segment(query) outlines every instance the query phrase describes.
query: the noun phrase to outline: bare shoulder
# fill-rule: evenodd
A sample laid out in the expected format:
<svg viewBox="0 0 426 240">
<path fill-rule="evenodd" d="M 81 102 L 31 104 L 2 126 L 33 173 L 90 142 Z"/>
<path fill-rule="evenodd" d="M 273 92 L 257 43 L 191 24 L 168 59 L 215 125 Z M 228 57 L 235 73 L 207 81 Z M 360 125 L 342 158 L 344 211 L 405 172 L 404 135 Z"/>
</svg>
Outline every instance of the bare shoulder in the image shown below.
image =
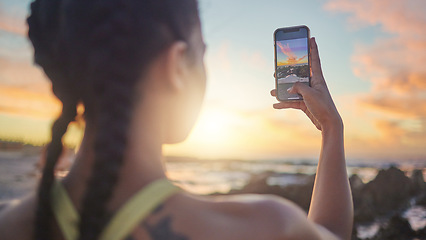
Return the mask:
<svg viewBox="0 0 426 240">
<path fill-rule="evenodd" d="M 244 219 L 249 228 L 253 227 L 257 231 L 253 234 L 258 234 L 265 237 L 261 239 L 335 239 L 335 237 L 325 229 L 308 220 L 305 212 L 295 204 L 283 198 L 272 195 L 264 195 L 249 194 L 245 195 L 239 195 L 214 198 L 218 203 L 217 205 L 220 210 L 225 212 L 233 217 L 240 219 Z"/>
<path fill-rule="evenodd" d="M 32 233 L 33 231 L 34 219 L 35 199 L 33 193 L 21 199 L 17 199 L 13 200 L 8 203 L 1 209 L 0 214 L 0 235 L 4 240 L 13 239 L 31 239 Z"/>
</svg>

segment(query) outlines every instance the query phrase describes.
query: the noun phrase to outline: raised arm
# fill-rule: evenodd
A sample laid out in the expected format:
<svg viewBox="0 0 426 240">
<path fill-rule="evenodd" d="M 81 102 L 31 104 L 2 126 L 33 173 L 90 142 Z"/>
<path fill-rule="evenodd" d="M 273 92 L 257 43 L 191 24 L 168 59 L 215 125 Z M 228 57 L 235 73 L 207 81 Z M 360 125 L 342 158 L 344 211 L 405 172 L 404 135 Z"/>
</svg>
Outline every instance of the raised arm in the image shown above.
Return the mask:
<svg viewBox="0 0 426 240">
<path fill-rule="evenodd" d="M 344 150 L 344 134 L 343 123 L 331 97 L 324 79 L 322 72 L 317 46 L 314 38 L 310 39 L 312 63 L 312 72 L 311 87 L 297 82 L 292 88 L 288 90 L 291 93 L 298 93 L 302 95 L 305 100 L 297 102 L 282 102 L 274 104 L 274 108 L 279 109 L 291 108 L 303 110 L 318 129 L 322 131 L 322 145 L 313 192 L 308 218 L 311 221 L 324 227 L 341 239 L 350 239 L 352 229 L 353 213 L 353 204 L 346 169 Z M 275 96 L 275 89 L 270 93 Z"/>
</svg>

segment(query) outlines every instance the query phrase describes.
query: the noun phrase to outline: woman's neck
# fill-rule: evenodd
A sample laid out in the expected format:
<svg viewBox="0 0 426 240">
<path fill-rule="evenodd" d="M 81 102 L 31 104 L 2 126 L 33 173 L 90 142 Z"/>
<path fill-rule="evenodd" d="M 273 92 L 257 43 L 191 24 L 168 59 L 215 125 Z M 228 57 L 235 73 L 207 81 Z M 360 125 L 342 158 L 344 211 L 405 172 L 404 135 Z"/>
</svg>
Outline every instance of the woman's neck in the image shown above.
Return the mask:
<svg viewBox="0 0 426 240">
<path fill-rule="evenodd" d="M 109 202 L 108 207 L 113 210 L 120 206 L 136 192 L 154 180 L 165 177 L 165 171 L 162 159 L 162 153 L 161 134 L 158 134 L 159 130 L 154 127 L 141 129 L 144 124 L 139 124 L 138 127 L 129 126 L 129 132 L 130 132 L 126 151 L 121 168 L 118 173 L 118 180 L 114 188 L 113 195 Z M 80 210 L 80 203 L 85 192 L 87 184 L 92 174 L 97 169 L 92 169 L 94 161 L 93 143 L 94 133 L 90 125 L 87 126 L 81 146 L 77 154 L 74 164 L 69 173 L 63 182 L 69 193 L 72 200 L 76 205 L 77 209 Z"/>
</svg>

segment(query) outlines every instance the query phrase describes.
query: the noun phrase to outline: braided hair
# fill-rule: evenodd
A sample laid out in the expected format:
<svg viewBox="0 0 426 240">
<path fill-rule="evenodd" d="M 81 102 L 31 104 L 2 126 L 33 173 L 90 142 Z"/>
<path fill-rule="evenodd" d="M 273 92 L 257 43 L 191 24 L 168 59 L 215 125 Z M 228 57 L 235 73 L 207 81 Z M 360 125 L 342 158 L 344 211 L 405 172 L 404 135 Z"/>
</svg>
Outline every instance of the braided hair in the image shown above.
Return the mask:
<svg viewBox="0 0 426 240">
<path fill-rule="evenodd" d="M 35 239 L 51 239 L 52 212 L 51 208 L 50 193 L 54 179 L 54 168 L 62 150 L 62 139 L 70 122 L 74 121 L 77 113 L 76 106 L 81 102 L 85 108 L 84 119 L 96 127 L 93 146 L 94 154 L 94 165 L 82 202 L 81 219 L 79 225 L 79 240 L 97 239 L 111 216 L 106 207 L 119 177 L 118 173 L 123 162 L 123 156 L 127 146 L 128 130 L 136 96 L 134 90 L 137 83 L 143 77 L 149 63 L 163 50 L 177 40 L 188 41 L 193 29 L 199 23 L 199 19 L 196 0 L 35 0 L 31 5 L 31 14 L 27 20 L 29 28 L 28 35 L 34 47 L 34 62 L 41 66 L 52 83 L 53 92 L 63 104 L 61 116 L 53 123 L 51 141 L 47 148 L 46 163 L 38 189 L 38 197 L 35 221 Z"/>
</svg>

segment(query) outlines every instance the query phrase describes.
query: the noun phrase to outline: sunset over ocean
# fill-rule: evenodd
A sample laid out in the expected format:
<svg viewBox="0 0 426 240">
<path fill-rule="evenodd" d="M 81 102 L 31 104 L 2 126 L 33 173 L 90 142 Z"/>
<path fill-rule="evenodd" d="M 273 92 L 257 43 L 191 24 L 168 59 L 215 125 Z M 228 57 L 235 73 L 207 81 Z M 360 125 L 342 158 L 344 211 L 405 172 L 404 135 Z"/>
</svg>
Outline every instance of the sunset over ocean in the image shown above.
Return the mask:
<svg viewBox="0 0 426 240">
<path fill-rule="evenodd" d="M 426 107 L 425 103 L 426 75 L 423 64 L 426 60 L 424 3 L 417 1 L 372 1 L 358 1 L 342 0 L 293 2 L 290 7 L 298 11 L 280 11 L 289 8 L 288 3 L 279 1 L 266 3 L 259 1 L 246 2 L 238 1 L 229 2 L 201 0 L 200 7 L 205 41 L 207 45 L 206 65 L 208 73 L 207 96 L 198 122 L 190 136 L 184 143 L 165 147 L 165 152 L 170 155 L 210 158 L 264 159 L 299 158 L 316 158 L 319 151 L 320 135 L 301 112 L 293 110 L 277 111 L 272 108 L 275 99 L 268 94 L 274 87 L 272 34 L 276 28 L 303 24 L 308 26 L 318 42 L 324 75 L 345 124 L 346 155 L 349 160 L 363 159 L 370 161 L 382 160 L 389 161 L 424 160 L 426 156 Z M 49 129 L 53 119 L 60 111 L 59 103 L 51 93 L 50 84 L 41 70 L 32 63 L 32 50 L 26 36 L 27 28 L 25 22 L 29 1 L 0 0 L 0 125 L 0 139 L 25 142 L 43 146 L 49 139 Z M 66 139 L 70 145 L 76 145 L 81 136 L 75 123 Z"/>
<path fill-rule="evenodd" d="M 304 1 L 256 0 L 198 0 L 203 40 L 206 45 L 204 60 L 207 78 L 205 100 L 198 104 L 192 99 L 200 99 L 204 82 L 195 82 L 205 75 L 201 62 L 201 43 L 199 31 L 187 38 L 176 34 L 163 42 L 149 35 L 149 43 L 139 44 L 143 28 L 117 17 L 111 19 L 130 28 L 120 28 L 127 38 L 105 27 L 91 37 L 97 41 L 103 40 L 104 29 L 110 36 L 112 52 L 103 45 L 85 45 L 77 24 L 63 25 L 73 29 L 61 36 L 58 45 L 66 49 L 78 49 L 77 54 L 57 54 L 68 58 L 55 57 L 82 67 L 83 80 L 91 79 L 80 89 L 59 81 L 68 89 L 73 89 L 69 102 L 54 137 L 57 141 L 46 149 L 51 137 L 52 124 L 62 112 L 62 105 L 52 92 L 52 85 L 42 69 L 34 64 L 34 49 L 29 39 L 27 21 L 31 0 L 0 0 L 0 212 L 11 202 L 34 190 L 42 176 L 62 178 L 71 175 L 81 162 L 109 158 L 110 162 L 96 163 L 93 171 L 109 180 L 126 176 L 126 181 L 133 181 L 132 191 L 145 186 L 122 172 L 122 168 L 149 181 L 158 177 L 138 173 L 156 168 L 161 170 L 161 178 L 191 193 L 200 195 L 271 194 L 288 199 L 308 214 L 315 200 L 318 179 L 323 182 L 322 190 L 336 190 L 339 182 L 343 186 L 338 194 L 322 194 L 354 208 L 353 214 L 346 211 L 352 231 L 351 240 L 407 239 L 411 240 L 426 239 L 426 69 L 426 0 L 312 0 Z M 89 136 L 80 147 L 85 127 L 83 105 L 75 103 L 85 96 L 91 104 L 85 104 L 98 121 L 87 127 L 96 145 Z M 191 120 L 193 108 L 202 105 L 197 121 L 185 141 L 175 144 L 163 144 L 183 139 L 183 124 Z M 318 46 L 320 61 L 309 61 L 308 44 Z M 147 80 L 154 92 L 142 92 L 134 75 Z M 294 26 L 308 26 L 312 40 L 308 43 L 306 27 L 280 29 L 283 36 L 274 42 L 274 30 Z M 198 62 L 189 68 L 187 54 L 193 51 L 186 46 L 194 47 Z M 77 109 L 76 121 L 70 123 L 62 140 L 66 148 L 61 152 L 61 135 Z M 324 200 L 334 211 L 324 211 L 326 216 L 346 212 Z M 148 27 L 162 39 L 166 35 L 151 26 L 164 26 L 162 21 Z M 139 66 L 148 66 L 156 74 L 140 74 Z M 193 1 L 193 16 L 188 15 L 198 29 L 196 6 Z M 137 15 L 142 8 L 126 7 L 132 18 Z M 91 11 L 103 13 L 103 2 L 98 2 Z M 64 80 L 70 80 L 69 69 L 60 67 Z M 148 60 L 142 64 L 137 54 L 146 51 Z M 175 91 L 165 100 L 159 97 L 171 89 Z M 132 99 L 135 88 L 143 97 L 137 100 Z M 342 178 L 338 182 L 333 174 L 324 175 L 324 168 Z M 128 49 L 121 37 L 126 40 L 136 39 Z M 76 9 L 85 10 L 87 2 L 81 1 Z M 41 173 L 44 165 L 49 166 L 50 175 Z M 137 103 L 140 111 L 124 107 Z M 131 160 L 136 162 L 136 169 L 126 165 Z M 170 11 L 178 11 L 176 5 L 170 5 Z M 298 29 L 304 29 L 304 35 L 297 35 Z M 98 47 L 100 51 L 91 51 L 92 46 Z M 136 47 L 144 50 L 127 51 Z M 306 102 L 293 102 L 303 98 Z M 143 2 L 148 5 L 158 2 Z M 84 152 L 90 157 L 81 157 Z"/>
</svg>

